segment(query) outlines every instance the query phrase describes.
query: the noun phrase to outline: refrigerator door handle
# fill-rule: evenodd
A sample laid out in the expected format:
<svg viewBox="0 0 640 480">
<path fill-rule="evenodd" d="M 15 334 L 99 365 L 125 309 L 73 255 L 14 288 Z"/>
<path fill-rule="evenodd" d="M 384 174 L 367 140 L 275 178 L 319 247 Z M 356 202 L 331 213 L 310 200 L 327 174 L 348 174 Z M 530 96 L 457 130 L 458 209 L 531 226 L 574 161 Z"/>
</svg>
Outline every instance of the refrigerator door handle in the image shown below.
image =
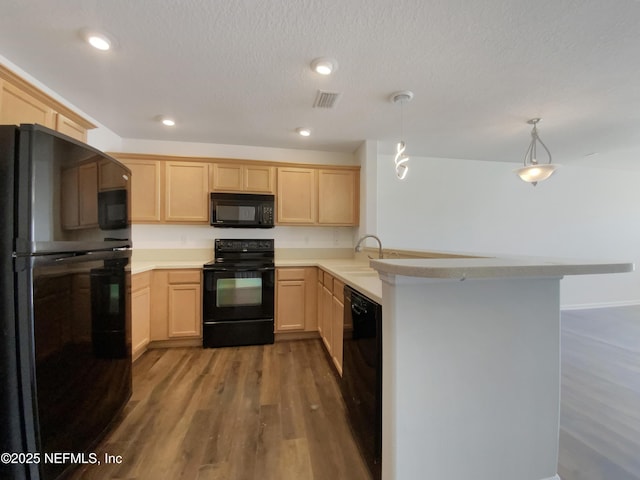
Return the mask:
<svg viewBox="0 0 640 480">
<path fill-rule="evenodd" d="M 127 259 L 131 257 L 131 249 L 126 248 L 116 250 L 79 252 L 50 255 L 41 255 L 32 257 L 34 266 L 43 265 L 63 265 L 81 262 L 94 261 L 110 260 Z"/>
</svg>

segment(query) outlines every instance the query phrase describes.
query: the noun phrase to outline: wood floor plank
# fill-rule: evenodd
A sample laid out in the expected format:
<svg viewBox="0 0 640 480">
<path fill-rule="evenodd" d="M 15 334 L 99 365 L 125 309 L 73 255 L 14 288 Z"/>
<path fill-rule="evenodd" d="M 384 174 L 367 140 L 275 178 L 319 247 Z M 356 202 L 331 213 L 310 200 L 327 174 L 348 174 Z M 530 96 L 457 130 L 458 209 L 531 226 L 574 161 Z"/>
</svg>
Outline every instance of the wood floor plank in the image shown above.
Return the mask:
<svg viewBox="0 0 640 480">
<path fill-rule="evenodd" d="M 623 307 L 562 312 L 561 358 L 562 362 L 559 473 L 564 480 L 640 480 L 640 306 Z"/>
<path fill-rule="evenodd" d="M 314 477 L 311 465 L 311 461 L 307 438 L 297 438 L 299 439 L 283 440 L 279 456 L 276 460 L 278 463 L 278 471 L 282 474 L 281 479 L 286 480 L 312 479 L 318 477 Z M 268 476 L 268 478 L 277 478 L 272 476 Z"/>
<path fill-rule="evenodd" d="M 261 346 L 212 349 L 182 348 L 148 351 L 134 365 L 134 394 L 115 427 L 95 451 L 100 454 L 123 455 L 123 464 L 88 466 L 75 472 L 70 480 L 150 480 L 169 478 L 173 480 L 338 480 L 371 480 L 348 428 L 346 415 L 335 376 L 318 339 Z"/>
</svg>

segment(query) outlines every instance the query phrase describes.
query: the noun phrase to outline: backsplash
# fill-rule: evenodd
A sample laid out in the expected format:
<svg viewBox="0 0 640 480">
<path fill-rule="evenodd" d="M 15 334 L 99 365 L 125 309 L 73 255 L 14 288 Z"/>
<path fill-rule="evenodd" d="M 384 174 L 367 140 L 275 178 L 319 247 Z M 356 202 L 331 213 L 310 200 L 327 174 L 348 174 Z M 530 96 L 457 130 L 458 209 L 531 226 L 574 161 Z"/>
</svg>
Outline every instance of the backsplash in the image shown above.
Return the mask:
<svg viewBox="0 0 640 480">
<path fill-rule="evenodd" d="M 357 227 L 327 227 L 279 226 L 269 229 L 216 228 L 206 225 L 170 225 L 134 224 L 132 228 L 133 245 L 135 249 L 213 249 L 215 238 L 275 238 L 276 249 L 287 248 L 318 249 L 331 248 L 353 248 Z"/>
</svg>

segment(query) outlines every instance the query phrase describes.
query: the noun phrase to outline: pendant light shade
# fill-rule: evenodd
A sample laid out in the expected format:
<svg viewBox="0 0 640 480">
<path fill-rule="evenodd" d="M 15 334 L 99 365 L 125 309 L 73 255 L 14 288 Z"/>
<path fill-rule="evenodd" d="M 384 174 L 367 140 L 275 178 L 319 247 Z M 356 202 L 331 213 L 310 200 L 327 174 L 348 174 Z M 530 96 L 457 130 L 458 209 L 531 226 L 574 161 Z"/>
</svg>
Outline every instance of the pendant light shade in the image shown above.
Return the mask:
<svg viewBox="0 0 640 480">
<path fill-rule="evenodd" d="M 516 171 L 516 172 L 522 180 L 536 186 L 538 182 L 549 178 L 556 170 L 557 166 L 551 165 L 552 157 L 550 151 L 538 136 L 536 124 L 542 119 L 538 118 L 532 118 L 527 123 L 533 125 L 531 133 L 531 141 L 524 157 L 524 166 Z M 537 144 L 541 145 L 548 158 L 547 163 L 540 163 L 537 154 Z"/>
<path fill-rule="evenodd" d="M 396 146 L 396 153 L 394 159 L 396 175 L 398 179 L 403 180 L 405 179 L 408 173 L 408 168 L 409 156 L 404 153 L 406 149 L 406 145 L 403 139 L 403 104 L 406 102 L 411 101 L 414 95 L 411 91 L 406 90 L 404 91 L 397 92 L 391 95 L 391 101 L 394 103 L 400 102 L 401 108 L 401 139 Z"/>
</svg>

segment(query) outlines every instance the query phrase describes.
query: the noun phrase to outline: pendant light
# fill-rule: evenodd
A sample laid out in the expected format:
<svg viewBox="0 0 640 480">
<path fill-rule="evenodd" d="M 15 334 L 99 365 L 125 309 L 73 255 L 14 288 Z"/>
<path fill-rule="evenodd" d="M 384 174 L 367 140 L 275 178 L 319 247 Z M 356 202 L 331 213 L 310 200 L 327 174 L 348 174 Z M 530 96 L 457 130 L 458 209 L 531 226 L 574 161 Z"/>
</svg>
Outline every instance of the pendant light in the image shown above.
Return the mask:
<svg viewBox="0 0 640 480">
<path fill-rule="evenodd" d="M 526 122 L 534 126 L 531 132 L 531 141 L 524 157 L 524 167 L 515 171 L 523 181 L 530 182 L 534 187 L 540 181 L 547 179 L 554 173 L 557 167 L 551 164 L 552 160 L 551 153 L 544 143 L 539 138 L 537 130 L 537 123 L 542 119 L 538 118 L 532 118 Z M 537 146 L 538 142 L 542 146 L 548 158 L 548 162 L 540 164 L 537 155 Z"/>
<path fill-rule="evenodd" d="M 398 179 L 403 180 L 406 178 L 408 171 L 408 165 L 409 157 L 404 153 L 406 149 L 406 145 L 403 139 L 404 138 L 403 129 L 403 104 L 412 100 L 414 94 L 410 91 L 406 90 L 393 93 L 390 100 L 394 103 L 400 103 L 401 111 L 401 133 L 400 137 L 401 139 L 396 146 L 396 153 L 394 159 L 396 175 Z"/>
</svg>

